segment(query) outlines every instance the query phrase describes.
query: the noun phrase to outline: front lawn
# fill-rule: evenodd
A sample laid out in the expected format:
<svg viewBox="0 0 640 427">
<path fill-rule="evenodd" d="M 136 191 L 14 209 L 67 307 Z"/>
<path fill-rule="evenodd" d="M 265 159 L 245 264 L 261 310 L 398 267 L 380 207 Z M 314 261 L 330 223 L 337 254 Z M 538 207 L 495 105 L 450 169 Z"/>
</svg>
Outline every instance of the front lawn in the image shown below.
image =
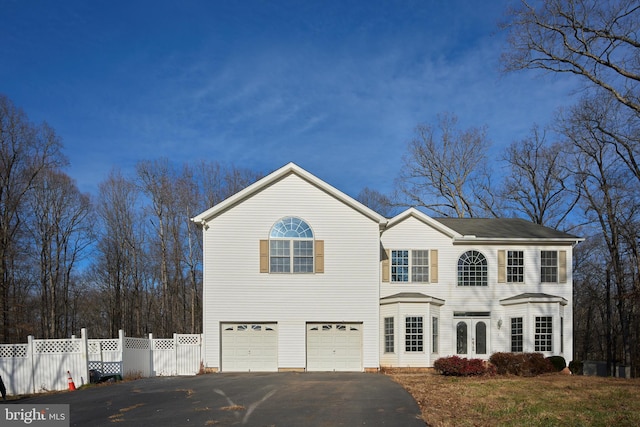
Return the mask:
<svg viewBox="0 0 640 427">
<path fill-rule="evenodd" d="M 548 374 L 536 377 L 497 376 L 489 377 L 448 377 L 433 373 L 414 373 L 388 372 L 390 376 L 411 393 L 421 408 L 423 418 L 428 426 L 568 426 L 640 426 L 640 379 L 620 379 Z"/>
</svg>

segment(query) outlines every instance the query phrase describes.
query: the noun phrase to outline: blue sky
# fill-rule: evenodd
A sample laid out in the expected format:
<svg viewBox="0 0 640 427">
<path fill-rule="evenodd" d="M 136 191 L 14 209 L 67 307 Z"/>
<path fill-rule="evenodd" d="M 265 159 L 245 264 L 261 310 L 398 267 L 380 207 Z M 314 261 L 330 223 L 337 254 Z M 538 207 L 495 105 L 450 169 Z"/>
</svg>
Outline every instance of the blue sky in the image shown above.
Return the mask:
<svg viewBox="0 0 640 427">
<path fill-rule="evenodd" d="M 417 124 L 436 122 L 438 113 L 456 113 L 462 127 L 487 126 L 495 157 L 502 147 L 527 135 L 534 122 L 545 126 L 560 107 L 571 104 L 571 80 L 526 72 L 503 75 L 498 61 L 507 37 L 497 28 L 510 1 L 442 0 L 404 1 L 195 1 L 94 1 L 0 0 L 0 89 L 35 122 L 47 121 L 61 135 L 70 164 L 67 170 L 83 192 L 93 192 L 114 166 L 129 175 L 137 161 L 167 157 L 179 164 L 204 159 L 267 173 L 291 161 L 353 196 L 366 187 L 389 193 Z"/>
</svg>

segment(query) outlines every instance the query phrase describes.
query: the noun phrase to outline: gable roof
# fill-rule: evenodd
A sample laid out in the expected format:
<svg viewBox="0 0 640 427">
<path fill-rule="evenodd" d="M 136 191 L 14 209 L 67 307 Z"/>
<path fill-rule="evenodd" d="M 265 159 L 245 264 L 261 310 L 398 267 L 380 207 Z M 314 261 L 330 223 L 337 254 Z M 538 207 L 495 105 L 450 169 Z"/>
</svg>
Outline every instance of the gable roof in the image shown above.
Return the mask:
<svg viewBox="0 0 640 427">
<path fill-rule="evenodd" d="M 456 231 L 444 224 L 429 216 L 415 208 L 412 207 L 402 212 L 389 220 L 385 228 L 390 228 L 404 221 L 408 218 L 412 217 L 418 220 L 452 238 L 457 237 L 461 237 L 462 235 Z"/>
<path fill-rule="evenodd" d="M 301 178 L 359 212 L 382 225 L 386 224 L 387 220 L 386 218 L 349 196 L 330 185 L 293 163 L 289 163 L 280 168 L 242 190 L 192 218 L 192 221 L 204 226 L 208 220 L 240 203 L 244 200 L 259 192 L 265 188 L 293 174 Z"/>
<path fill-rule="evenodd" d="M 434 220 L 459 233 L 462 237 L 455 240 L 485 240 L 489 241 L 500 240 L 535 240 L 554 241 L 570 243 L 574 243 L 583 240 L 577 236 L 537 224 L 531 222 L 520 218 L 434 218 Z"/>
</svg>

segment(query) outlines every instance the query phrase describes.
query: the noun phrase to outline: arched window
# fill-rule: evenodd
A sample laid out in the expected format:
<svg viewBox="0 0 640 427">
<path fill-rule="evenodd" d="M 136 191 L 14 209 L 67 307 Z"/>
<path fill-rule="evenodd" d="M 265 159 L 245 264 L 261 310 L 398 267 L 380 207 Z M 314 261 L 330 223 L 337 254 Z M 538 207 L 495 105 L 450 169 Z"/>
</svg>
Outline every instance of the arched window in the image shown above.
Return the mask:
<svg viewBox="0 0 640 427">
<path fill-rule="evenodd" d="M 270 272 L 275 273 L 314 273 L 314 237 L 313 232 L 308 224 L 300 218 L 294 217 L 285 217 L 276 222 L 271 229 L 270 235 L 269 252 L 269 262 Z"/>
<path fill-rule="evenodd" d="M 458 286 L 488 286 L 487 273 L 487 262 L 485 256 L 481 253 L 474 250 L 470 250 L 461 255 L 458 261 Z"/>
</svg>

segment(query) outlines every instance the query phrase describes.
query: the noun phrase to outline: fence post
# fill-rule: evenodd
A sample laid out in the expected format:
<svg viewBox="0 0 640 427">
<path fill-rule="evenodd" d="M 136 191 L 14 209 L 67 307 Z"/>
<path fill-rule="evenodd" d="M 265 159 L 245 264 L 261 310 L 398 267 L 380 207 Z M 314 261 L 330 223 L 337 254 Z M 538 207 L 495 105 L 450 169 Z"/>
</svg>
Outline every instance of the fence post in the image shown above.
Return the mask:
<svg viewBox="0 0 640 427">
<path fill-rule="evenodd" d="M 27 338 L 28 342 L 27 343 L 27 356 L 29 360 L 30 365 L 31 377 L 30 375 L 32 393 L 36 394 L 35 377 L 35 373 L 34 350 L 34 343 L 33 341 L 34 337 L 30 334 Z"/>
<path fill-rule="evenodd" d="M 121 328 L 118 332 L 119 343 L 120 351 L 120 361 L 121 367 L 120 365 L 121 376 L 123 380 L 125 376 L 125 341 L 124 336 L 125 338 L 124 332 Z"/>
<path fill-rule="evenodd" d="M 174 347 L 174 363 L 175 361 L 173 375 L 178 375 L 179 373 L 179 366 L 178 353 L 179 355 L 178 348 L 178 342 L 177 333 L 173 333 Z"/>
<path fill-rule="evenodd" d="M 87 335 L 86 328 L 81 328 L 81 342 L 80 346 L 81 356 L 83 371 L 81 374 L 81 385 L 84 385 L 86 380 L 86 384 L 90 383 L 89 370 L 88 345 L 88 339 Z"/>
<path fill-rule="evenodd" d="M 155 348 L 154 347 L 153 334 L 149 333 L 148 337 L 149 341 L 149 377 L 154 377 L 156 376 L 154 363 L 154 352 Z"/>
</svg>

